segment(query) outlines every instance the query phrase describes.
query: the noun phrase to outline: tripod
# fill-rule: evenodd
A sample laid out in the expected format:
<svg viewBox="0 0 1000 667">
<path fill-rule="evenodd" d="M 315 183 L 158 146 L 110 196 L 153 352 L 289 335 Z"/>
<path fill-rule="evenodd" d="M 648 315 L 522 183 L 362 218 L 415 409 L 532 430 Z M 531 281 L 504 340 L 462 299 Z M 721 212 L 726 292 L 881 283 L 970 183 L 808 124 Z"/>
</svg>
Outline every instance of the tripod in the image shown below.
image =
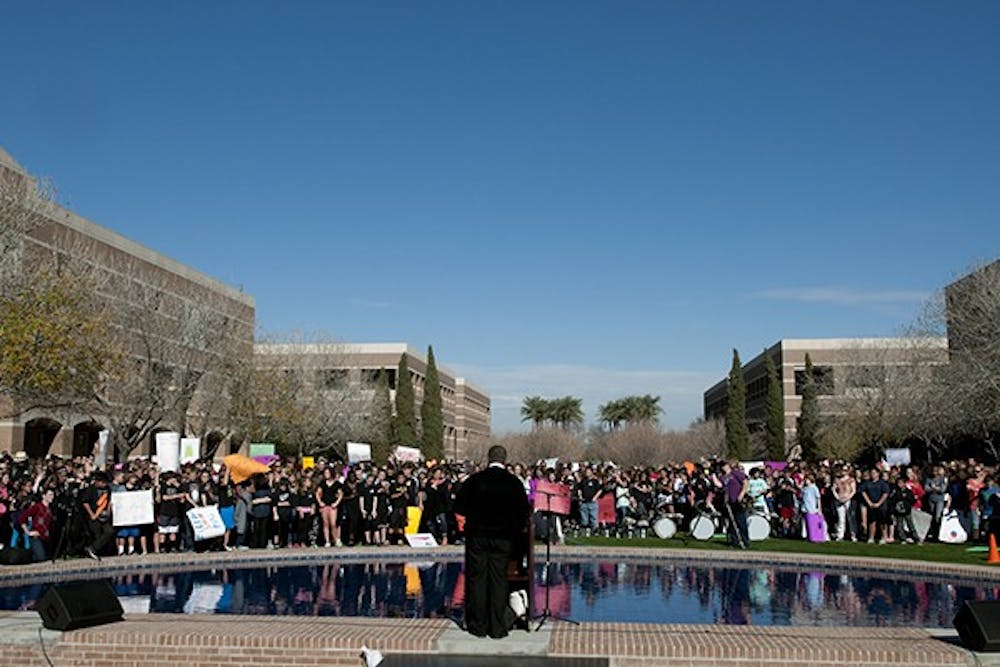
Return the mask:
<svg viewBox="0 0 1000 667">
<path fill-rule="evenodd" d="M 551 497 L 561 497 L 561 494 L 547 491 L 536 487 L 536 503 L 543 506 L 540 510 L 545 517 L 547 529 L 545 535 L 545 555 L 544 572 L 545 588 L 544 607 L 543 611 L 531 619 L 539 621 L 535 629 L 536 632 L 540 630 L 547 620 L 565 621 L 579 626 L 578 621 L 552 613 L 550 606 L 551 558 L 552 528 L 554 513 L 551 508 Z M 545 503 L 539 503 L 537 497 L 540 493 L 545 496 Z"/>
</svg>

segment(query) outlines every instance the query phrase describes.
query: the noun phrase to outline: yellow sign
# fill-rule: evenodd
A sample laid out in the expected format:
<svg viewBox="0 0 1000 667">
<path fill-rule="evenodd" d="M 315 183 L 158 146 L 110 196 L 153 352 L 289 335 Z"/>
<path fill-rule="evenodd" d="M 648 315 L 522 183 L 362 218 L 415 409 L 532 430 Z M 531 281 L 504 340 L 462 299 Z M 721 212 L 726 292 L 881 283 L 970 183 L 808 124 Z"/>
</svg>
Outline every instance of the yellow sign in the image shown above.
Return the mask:
<svg viewBox="0 0 1000 667">
<path fill-rule="evenodd" d="M 302 469 L 305 470 L 311 469 L 315 467 L 315 460 L 313 456 L 302 457 Z"/>
</svg>

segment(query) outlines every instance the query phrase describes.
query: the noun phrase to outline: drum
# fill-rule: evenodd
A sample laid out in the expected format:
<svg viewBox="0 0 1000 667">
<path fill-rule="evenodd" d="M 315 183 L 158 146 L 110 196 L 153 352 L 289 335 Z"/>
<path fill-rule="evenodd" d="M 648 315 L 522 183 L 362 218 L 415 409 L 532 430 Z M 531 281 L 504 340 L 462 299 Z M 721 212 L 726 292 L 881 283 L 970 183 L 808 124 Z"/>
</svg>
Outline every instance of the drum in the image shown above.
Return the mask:
<svg viewBox="0 0 1000 667">
<path fill-rule="evenodd" d="M 662 517 L 653 522 L 653 531 L 660 539 L 670 539 L 676 534 L 677 526 L 673 520 L 667 517 Z"/>
<path fill-rule="evenodd" d="M 771 524 L 766 517 L 760 514 L 750 514 L 747 521 L 748 525 L 748 536 L 751 541 L 759 541 L 767 539 L 770 535 Z"/>
<path fill-rule="evenodd" d="M 912 510 L 912 518 L 917 535 L 920 540 L 926 539 L 932 522 L 932 515 L 922 510 Z"/>
<path fill-rule="evenodd" d="M 943 515 L 939 532 L 939 541 L 946 543 L 953 544 L 964 543 L 967 538 L 967 534 L 960 521 L 958 513 L 952 510 Z"/>
<path fill-rule="evenodd" d="M 698 513 L 692 520 L 690 528 L 690 533 L 693 538 L 703 541 L 710 540 L 713 536 L 715 532 L 715 523 L 713 517 L 706 513 Z"/>
</svg>

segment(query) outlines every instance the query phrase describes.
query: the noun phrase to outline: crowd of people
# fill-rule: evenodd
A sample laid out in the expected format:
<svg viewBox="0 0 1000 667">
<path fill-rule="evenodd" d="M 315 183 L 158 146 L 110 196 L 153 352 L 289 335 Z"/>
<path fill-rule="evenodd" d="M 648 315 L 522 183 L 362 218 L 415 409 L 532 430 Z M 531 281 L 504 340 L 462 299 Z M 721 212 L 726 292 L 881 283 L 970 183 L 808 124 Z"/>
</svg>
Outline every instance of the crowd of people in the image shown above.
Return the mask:
<svg viewBox="0 0 1000 667">
<path fill-rule="evenodd" d="M 462 543 L 461 522 L 452 504 L 466 478 L 481 466 L 467 462 L 364 462 L 352 464 L 317 458 L 313 467 L 304 468 L 298 459 L 277 459 L 266 472 L 236 483 L 225 466 L 207 459 L 185 464 L 177 472 L 161 472 L 155 463 L 142 457 L 98 470 L 89 457 L 29 459 L 22 453 L 0 455 L 0 545 L 27 548 L 35 560 L 71 555 L 98 557 L 186 550 L 258 549 L 305 547 L 329 548 L 402 543 L 415 506 L 421 509 L 418 531 L 432 534 L 439 544 Z M 733 546 L 748 546 L 748 517 L 765 517 L 772 537 L 803 538 L 810 516 L 823 518 L 826 539 L 888 543 L 934 540 L 945 517 L 956 516 L 971 540 L 985 540 L 993 516 L 1000 517 L 1000 486 L 996 469 L 971 459 L 931 465 L 857 465 L 840 461 L 743 465 L 733 461 L 711 459 L 672 465 L 624 468 L 608 463 L 508 463 L 507 468 L 521 481 L 530 500 L 541 482 L 562 485 L 569 497 L 571 511 L 557 522 L 537 522 L 536 531 L 560 540 L 566 535 L 652 536 L 658 520 L 666 517 L 681 531 L 691 531 L 699 522 L 710 521 L 714 531 L 726 531 Z M 152 489 L 155 504 L 153 523 L 121 527 L 113 520 L 111 495 L 117 491 Z M 187 515 L 189 508 L 216 504 L 227 529 L 222 537 L 197 542 Z M 930 514 L 930 530 L 918 530 L 913 519 L 917 510 Z"/>
</svg>

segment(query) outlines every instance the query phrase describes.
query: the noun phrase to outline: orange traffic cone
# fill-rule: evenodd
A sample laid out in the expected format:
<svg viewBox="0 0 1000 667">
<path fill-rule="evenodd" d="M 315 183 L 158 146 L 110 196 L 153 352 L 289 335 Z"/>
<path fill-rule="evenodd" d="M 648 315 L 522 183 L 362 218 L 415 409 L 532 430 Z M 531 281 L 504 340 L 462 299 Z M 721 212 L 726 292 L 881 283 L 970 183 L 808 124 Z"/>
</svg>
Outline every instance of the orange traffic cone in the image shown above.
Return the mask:
<svg viewBox="0 0 1000 667">
<path fill-rule="evenodd" d="M 998 550 L 995 535 L 991 533 L 989 539 L 989 549 L 987 563 L 992 564 L 1000 563 L 1000 553 Z"/>
</svg>

